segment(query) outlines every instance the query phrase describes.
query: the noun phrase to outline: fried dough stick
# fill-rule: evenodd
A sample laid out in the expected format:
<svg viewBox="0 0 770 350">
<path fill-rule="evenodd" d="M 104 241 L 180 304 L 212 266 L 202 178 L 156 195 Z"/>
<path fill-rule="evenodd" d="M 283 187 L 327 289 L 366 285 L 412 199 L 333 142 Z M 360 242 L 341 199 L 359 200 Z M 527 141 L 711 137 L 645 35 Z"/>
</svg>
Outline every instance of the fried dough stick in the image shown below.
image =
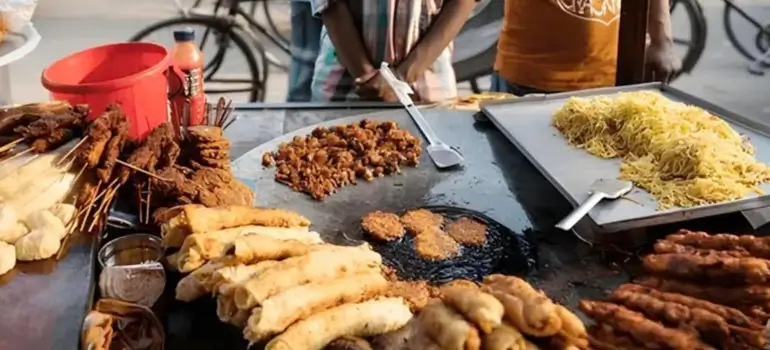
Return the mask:
<svg viewBox="0 0 770 350">
<path fill-rule="evenodd" d="M 670 253 L 700 255 L 702 256 L 707 255 L 712 255 L 728 257 L 751 257 L 751 254 L 747 251 L 741 248 L 734 250 L 719 250 L 699 248 L 682 244 L 681 244 L 666 240 L 661 240 L 655 243 L 654 248 L 655 253 L 662 254 Z"/>
<path fill-rule="evenodd" d="M 680 230 L 677 234 L 673 234 L 666 237 L 665 240 L 676 243 L 702 249 L 729 250 L 744 250 L 749 252 L 752 256 L 760 258 L 770 258 L 770 237 L 759 237 L 748 235 L 716 234 L 712 235 L 704 232 L 696 232 L 684 230 Z"/>
<path fill-rule="evenodd" d="M 544 337 L 557 334 L 562 327 L 562 322 L 557 312 L 557 306 L 543 293 L 537 290 L 525 281 L 516 277 L 496 274 L 488 276 L 484 279 L 484 291 L 493 295 L 502 303 L 505 309 L 505 317 L 509 322 L 523 333 L 534 336 Z"/>
<path fill-rule="evenodd" d="M 55 149 L 65 144 L 74 138 L 74 133 L 72 129 L 65 129 L 63 128 L 54 130 L 51 134 L 38 138 L 32 141 L 29 146 L 33 151 L 35 153 L 44 153 Z"/>
<path fill-rule="evenodd" d="M 113 171 L 127 138 L 128 126 L 128 122 L 122 114 L 117 114 L 119 117 L 112 129 L 112 135 L 105 147 L 105 150 L 102 155 L 100 164 L 96 172 L 98 178 L 105 183 L 108 183 L 113 174 Z"/>
<path fill-rule="evenodd" d="M 85 140 L 79 149 L 75 156 L 76 162 L 90 169 L 97 166 L 105 147 L 111 136 L 111 131 L 112 111 L 107 111 L 92 121 L 87 128 L 84 136 Z"/>
<path fill-rule="evenodd" d="M 590 345 L 592 349 L 599 350 L 645 350 L 648 348 L 636 344 L 630 337 L 617 331 L 610 326 L 602 323 L 600 323 L 593 326 L 589 331 Z"/>
<path fill-rule="evenodd" d="M 661 300 L 649 295 L 621 289 L 617 289 L 610 294 L 611 300 L 628 308 L 642 313 L 651 319 L 682 329 L 692 329 L 698 332 L 703 339 L 715 345 L 720 345 L 724 347 L 730 343 L 730 331 L 724 319 L 715 314 L 702 309 L 688 307 L 677 303 Z"/>
<path fill-rule="evenodd" d="M 480 289 L 460 286 L 448 286 L 441 288 L 442 301 L 476 325 L 483 332 L 487 334 L 491 333 L 494 328 L 501 325 L 503 316 L 505 311 L 503 305 L 492 295 L 480 291 Z"/>
<path fill-rule="evenodd" d="M 766 304 L 770 303 L 770 287 L 757 285 L 751 286 L 739 286 L 733 287 L 705 285 L 672 279 L 650 276 L 645 276 L 634 281 L 635 283 L 662 291 L 662 292 L 677 293 L 705 300 L 716 303 L 738 308 L 752 304 Z"/>
<path fill-rule="evenodd" d="M 49 101 L 45 102 L 42 102 L 26 104 L 12 107 L 0 110 L 0 120 L 13 116 L 21 114 L 32 114 L 55 113 L 63 113 L 73 109 L 72 105 L 65 101 Z"/>
<path fill-rule="evenodd" d="M 80 128 L 84 123 L 83 116 L 80 115 L 73 112 L 65 112 L 67 113 L 46 115 L 26 125 L 22 125 L 14 128 L 14 132 L 27 139 L 34 139 L 47 136 L 60 129 L 67 129 Z"/>
<path fill-rule="evenodd" d="M 649 272 L 690 279 L 701 279 L 724 282 L 755 284 L 762 284 L 770 281 L 770 261 L 751 257 L 739 258 L 733 258 L 715 255 L 701 256 L 686 254 L 650 254 L 643 259 L 644 268 Z"/>
<path fill-rule="evenodd" d="M 656 322 L 647 319 L 643 314 L 630 310 L 623 306 L 607 302 L 581 300 L 578 307 L 589 317 L 599 322 L 607 324 L 628 334 L 630 338 L 638 342 L 646 348 L 667 348 L 675 350 L 710 350 L 714 348 L 702 342 L 693 334 L 684 332 L 680 330 L 666 327 Z"/>
<path fill-rule="evenodd" d="M 643 286 L 634 284 L 624 284 L 615 289 L 618 291 L 630 292 L 647 294 L 660 300 L 672 302 L 692 308 L 703 309 L 718 315 L 724 319 L 728 324 L 753 330 L 764 330 L 764 326 L 754 321 L 739 310 L 726 306 L 713 303 L 705 300 L 699 299 L 681 294 L 664 292 Z"/>
</svg>

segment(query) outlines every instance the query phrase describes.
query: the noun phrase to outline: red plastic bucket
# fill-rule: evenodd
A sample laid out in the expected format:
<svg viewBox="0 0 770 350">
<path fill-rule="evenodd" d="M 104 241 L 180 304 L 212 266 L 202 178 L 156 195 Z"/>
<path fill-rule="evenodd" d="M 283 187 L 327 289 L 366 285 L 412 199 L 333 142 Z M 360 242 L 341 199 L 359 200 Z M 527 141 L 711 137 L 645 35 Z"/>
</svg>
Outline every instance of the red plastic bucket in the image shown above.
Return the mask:
<svg viewBox="0 0 770 350">
<path fill-rule="evenodd" d="M 65 100 L 73 104 L 87 103 L 92 111 L 88 119 L 93 119 L 102 113 L 108 104 L 119 103 L 130 120 L 130 136 L 140 139 L 156 126 L 167 120 L 168 107 L 167 98 L 167 83 L 166 72 L 171 61 L 170 53 L 162 46 L 150 43 L 117 43 L 88 49 L 74 54 L 57 61 L 43 71 L 41 79 L 43 86 L 51 92 L 52 100 Z"/>
</svg>

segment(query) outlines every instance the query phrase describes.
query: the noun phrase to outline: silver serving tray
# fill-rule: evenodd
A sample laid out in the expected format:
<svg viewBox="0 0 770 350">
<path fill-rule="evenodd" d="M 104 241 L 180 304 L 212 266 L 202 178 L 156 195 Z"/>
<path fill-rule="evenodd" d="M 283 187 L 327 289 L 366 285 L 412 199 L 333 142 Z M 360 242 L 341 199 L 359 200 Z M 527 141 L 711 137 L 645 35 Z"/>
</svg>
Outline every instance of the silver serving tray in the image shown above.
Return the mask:
<svg viewBox="0 0 770 350">
<path fill-rule="evenodd" d="M 571 93 L 532 96 L 509 100 L 492 101 L 483 105 L 482 110 L 501 131 L 569 201 L 576 205 L 588 197 L 588 188 L 594 180 L 601 178 L 615 178 L 619 177 L 620 159 L 602 159 L 569 145 L 559 132 L 551 124 L 552 115 L 571 97 L 613 96 L 619 93 L 646 90 L 659 92 L 671 99 L 700 107 L 725 120 L 738 132 L 748 137 L 756 150 L 756 158 L 761 162 L 770 163 L 770 127 L 736 114 L 664 84 L 655 83 L 618 87 L 587 90 Z M 688 208 L 673 208 L 665 210 L 657 210 L 657 201 L 645 191 L 635 188 L 626 198 L 601 203 L 588 214 L 601 232 L 608 233 L 729 213 L 766 207 L 770 205 L 770 195 L 751 195 L 739 200 Z M 759 187 L 770 194 L 770 184 L 764 184 Z"/>
</svg>

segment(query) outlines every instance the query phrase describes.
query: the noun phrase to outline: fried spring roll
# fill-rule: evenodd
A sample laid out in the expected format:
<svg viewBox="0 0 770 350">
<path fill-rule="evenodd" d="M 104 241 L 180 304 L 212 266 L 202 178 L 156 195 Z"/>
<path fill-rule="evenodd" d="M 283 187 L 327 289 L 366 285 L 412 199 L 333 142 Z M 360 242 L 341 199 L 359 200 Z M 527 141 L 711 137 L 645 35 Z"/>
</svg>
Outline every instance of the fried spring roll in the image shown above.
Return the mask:
<svg viewBox="0 0 770 350">
<path fill-rule="evenodd" d="M 558 314 L 556 305 L 544 294 L 537 290 L 524 280 L 512 276 L 496 275 L 491 275 L 484 278 L 485 291 L 493 295 L 503 304 L 505 311 L 505 317 L 512 325 L 525 334 L 540 337 L 552 336 L 558 333 L 562 326 L 562 321 Z"/>
<path fill-rule="evenodd" d="M 241 264 L 223 267 L 215 271 L 207 281 L 207 285 L 211 291 L 216 292 L 221 295 L 232 295 L 233 289 L 238 284 L 258 276 L 279 262 L 276 261 L 264 261 L 256 264 L 248 265 Z"/>
<path fill-rule="evenodd" d="M 360 247 L 338 247 L 316 251 L 306 255 L 287 259 L 280 262 L 275 266 L 256 278 L 243 283 L 236 287 L 234 293 L 236 305 L 242 309 L 250 309 L 257 306 L 268 298 L 293 287 L 315 282 L 329 281 L 340 277 L 374 269 L 379 270 L 381 266 L 381 256 L 364 245 Z"/>
<path fill-rule="evenodd" d="M 269 350 L 320 350 L 336 339 L 342 336 L 348 336 L 369 337 L 397 330 L 407 324 L 413 316 L 402 298 L 383 298 L 356 304 L 346 304 L 320 312 L 294 324 L 281 334 L 268 343 L 264 349 Z"/>
<path fill-rule="evenodd" d="M 562 338 L 562 342 L 568 345 L 573 345 L 581 349 L 584 349 L 588 347 L 588 336 L 586 328 L 582 321 L 572 312 L 562 305 L 556 304 L 556 312 L 561 321 L 561 329 L 557 335 L 557 337 Z"/>
<path fill-rule="evenodd" d="M 300 227 L 309 227 L 310 221 L 296 213 L 279 209 L 258 208 L 243 206 L 224 206 L 209 208 L 199 205 L 185 205 L 178 208 L 171 208 L 168 213 L 175 214 L 169 221 L 160 224 L 163 242 L 166 247 L 180 247 L 188 235 L 215 231 L 230 228 L 252 225 L 289 228 Z"/>
<path fill-rule="evenodd" d="M 314 244 L 323 242 L 317 232 L 309 232 L 304 228 L 281 228 L 258 226 L 246 226 L 207 233 L 194 234 L 187 237 L 180 251 L 178 262 L 179 271 L 183 273 L 193 271 L 205 263 L 205 261 L 223 257 L 233 249 L 233 244 L 237 238 L 252 234 L 262 235 L 274 238 L 287 240 L 291 239 L 310 244 Z"/>
<path fill-rule="evenodd" d="M 483 292 L 477 288 L 472 288 L 460 286 L 449 286 L 441 289 L 442 298 L 443 302 L 464 316 L 479 327 L 482 332 L 489 334 L 493 329 L 501 324 L 504 313 L 503 305 L 492 295 Z"/>
<path fill-rule="evenodd" d="M 236 307 L 231 296 L 219 295 L 216 300 L 217 306 L 216 312 L 220 321 L 242 328 L 246 325 L 249 314 L 248 310 L 241 310 Z"/>
<path fill-rule="evenodd" d="M 206 287 L 206 282 L 216 270 L 225 266 L 223 262 L 215 262 L 213 261 L 208 263 L 184 277 L 178 283 L 175 290 L 175 299 L 186 302 L 190 302 L 203 296 L 210 293 L 212 291 Z"/>
<path fill-rule="evenodd" d="M 236 238 L 233 244 L 236 260 L 242 263 L 249 264 L 267 260 L 280 260 L 291 257 L 305 255 L 310 251 L 310 246 L 307 244 L 298 240 L 287 240 L 275 238 L 264 235 L 254 234 L 256 235 L 249 235 Z"/>
<path fill-rule="evenodd" d="M 466 350 L 479 349 L 481 345 L 481 341 L 478 330 L 463 318 L 463 316 L 457 313 L 440 301 L 434 299 L 419 313 L 418 320 L 427 334 L 444 350 Z"/>
<path fill-rule="evenodd" d="M 366 272 L 348 276 L 325 282 L 307 284 L 289 289 L 265 300 L 260 306 L 254 308 L 248 320 L 248 324 L 244 331 L 244 338 L 253 343 L 258 342 L 283 331 L 295 322 L 316 313 L 340 304 L 360 302 L 382 294 L 388 289 L 388 282 L 376 269 Z"/>
</svg>

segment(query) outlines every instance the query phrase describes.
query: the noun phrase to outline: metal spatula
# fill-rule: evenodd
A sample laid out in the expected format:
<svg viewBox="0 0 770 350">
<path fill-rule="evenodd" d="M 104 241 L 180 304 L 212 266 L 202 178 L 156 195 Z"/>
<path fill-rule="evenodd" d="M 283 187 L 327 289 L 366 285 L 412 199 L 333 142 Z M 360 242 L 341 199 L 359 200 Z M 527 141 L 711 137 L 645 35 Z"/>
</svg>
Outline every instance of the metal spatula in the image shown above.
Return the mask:
<svg viewBox="0 0 770 350">
<path fill-rule="evenodd" d="M 555 225 L 558 228 L 567 231 L 571 229 L 594 207 L 601 201 L 605 199 L 617 199 L 631 191 L 633 184 L 628 181 L 613 179 L 597 179 L 591 186 L 589 190 L 590 195 L 579 207 L 575 209 L 566 217 Z"/>
<path fill-rule="evenodd" d="M 380 69 L 380 73 L 393 89 L 400 102 L 405 108 L 428 142 L 427 151 L 435 165 L 439 168 L 446 168 L 455 166 L 461 164 L 464 160 L 459 151 L 442 142 L 436 135 L 428 123 L 424 118 L 409 96 L 413 91 L 409 85 L 395 77 L 391 71 L 387 63 L 383 62 Z"/>
</svg>

